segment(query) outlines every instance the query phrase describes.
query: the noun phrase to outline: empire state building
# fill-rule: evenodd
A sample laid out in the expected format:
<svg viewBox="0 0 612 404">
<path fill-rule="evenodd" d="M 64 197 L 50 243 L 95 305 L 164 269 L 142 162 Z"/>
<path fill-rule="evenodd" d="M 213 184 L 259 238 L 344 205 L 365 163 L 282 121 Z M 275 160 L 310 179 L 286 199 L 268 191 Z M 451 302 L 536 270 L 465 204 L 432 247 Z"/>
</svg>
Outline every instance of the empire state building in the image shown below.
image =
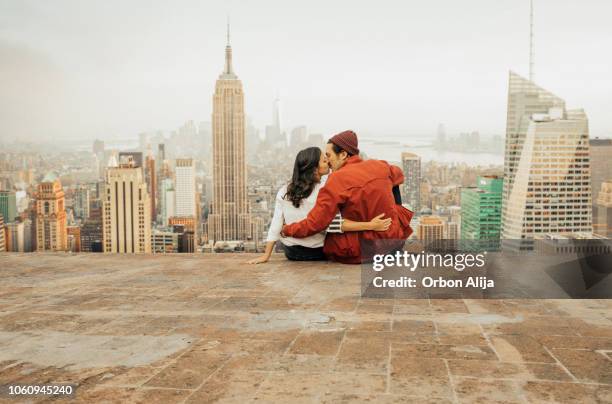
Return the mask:
<svg viewBox="0 0 612 404">
<path fill-rule="evenodd" d="M 245 127 L 244 96 L 242 84 L 232 69 L 232 50 L 230 45 L 228 25 L 227 42 L 225 50 L 225 66 L 223 71 L 217 79 L 213 101 L 212 125 L 213 135 L 213 200 L 210 213 L 208 217 L 208 234 L 211 241 L 223 241 L 246 240 L 253 238 L 247 197 L 245 147 Z"/>
</svg>

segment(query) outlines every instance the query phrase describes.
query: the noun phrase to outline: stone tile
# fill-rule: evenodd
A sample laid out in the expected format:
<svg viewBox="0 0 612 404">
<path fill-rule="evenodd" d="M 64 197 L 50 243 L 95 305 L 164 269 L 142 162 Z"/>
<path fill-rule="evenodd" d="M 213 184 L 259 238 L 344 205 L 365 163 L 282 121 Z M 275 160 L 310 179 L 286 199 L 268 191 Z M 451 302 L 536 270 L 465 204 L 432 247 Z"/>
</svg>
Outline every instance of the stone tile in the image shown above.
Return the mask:
<svg viewBox="0 0 612 404">
<path fill-rule="evenodd" d="M 406 333 L 423 334 L 432 334 L 435 332 L 434 321 L 405 320 L 394 320 L 393 323 L 392 328 L 394 332 Z"/>
<path fill-rule="evenodd" d="M 136 389 L 130 388 L 109 387 L 107 388 L 77 388 L 74 397 L 70 402 L 80 403 L 106 402 L 111 403 L 134 402 L 134 398 L 136 395 Z"/>
<path fill-rule="evenodd" d="M 507 322 L 488 324 L 483 324 L 484 331 L 493 334 L 513 334 L 534 336 L 553 335 L 578 336 L 577 329 L 573 327 L 566 318 L 555 316 L 535 316 L 533 317 L 527 317 L 520 321 Z M 521 316 L 513 318 L 521 319 Z"/>
<path fill-rule="evenodd" d="M 447 345 L 425 344 L 415 344 L 393 343 L 392 348 L 394 353 L 399 352 L 408 357 L 421 358 L 466 359 L 494 360 L 497 359 L 493 351 L 488 346 L 462 345 Z"/>
<path fill-rule="evenodd" d="M 290 353 L 297 354 L 334 355 L 337 353 L 341 342 L 344 335 L 344 331 L 304 331 L 297 337 L 290 349 Z"/>
<path fill-rule="evenodd" d="M 318 373 L 331 371 L 335 362 L 335 358 L 331 356 L 310 355 L 296 354 L 285 354 L 279 358 L 272 369 L 274 371 L 297 372 Z"/>
<path fill-rule="evenodd" d="M 285 402 L 312 403 L 318 397 L 324 394 L 327 389 L 325 382 L 326 374 L 315 373 L 311 374 L 301 373 L 271 373 L 262 384 L 259 388 L 254 397 L 254 402 L 275 402 L 273 403 Z"/>
<path fill-rule="evenodd" d="M 612 321 L 607 320 L 603 321 L 598 321 L 598 324 L 592 322 L 588 322 L 582 319 L 572 318 L 568 320 L 568 321 L 578 334 L 582 336 L 591 337 L 601 337 L 612 338 Z"/>
<path fill-rule="evenodd" d="M 394 308 L 394 304 L 392 300 L 386 300 L 368 299 L 366 300 L 361 300 L 357 307 L 356 312 L 358 315 L 371 314 L 379 315 L 383 318 L 390 318 L 390 316 L 393 312 Z"/>
<path fill-rule="evenodd" d="M 548 348 L 582 349 L 593 350 L 612 350 L 612 338 L 590 337 L 578 336 L 580 337 L 566 336 L 536 336 L 537 341 Z"/>
<path fill-rule="evenodd" d="M 481 334 L 439 334 L 437 337 L 440 344 L 447 345 L 465 345 L 484 346 L 488 346 L 489 344 L 486 338 Z"/>
<path fill-rule="evenodd" d="M 493 361 L 469 360 L 449 360 L 448 364 L 451 374 L 455 376 L 481 378 L 486 379 L 490 378 L 503 379 L 530 380 L 572 381 L 571 377 L 557 364 L 523 363 L 513 363 Z"/>
<path fill-rule="evenodd" d="M 346 323 L 346 327 L 348 330 L 355 331 L 370 331 L 368 332 L 377 331 L 381 332 L 384 331 L 391 331 L 391 327 L 392 321 L 361 321 L 359 322 L 355 321 L 351 321 Z"/>
<path fill-rule="evenodd" d="M 469 312 L 473 314 L 489 314 L 506 315 L 511 316 L 512 314 L 510 308 L 503 303 L 503 300 L 470 299 L 465 299 L 464 303 L 468 309 Z"/>
<path fill-rule="evenodd" d="M 333 299 L 321 305 L 320 308 L 321 311 L 348 312 L 354 312 L 356 309 L 359 302 L 360 298 L 356 296 L 352 296 L 348 297 L 345 297 Z"/>
<path fill-rule="evenodd" d="M 603 383 L 612 385 L 612 360 L 600 352 L 585 350 L 553 349 L 551 353 L 579 380 L 585 382 Z"/>
<path fill-rule="evenodd" d="M 336 359 L 335 371 L 349 371 L 353 370 L 370 372 L 375 373 L 385 373 L 387 369 L 389 357 L 389 350 L 390 342 L 386 339 L 370 335 L 375 333 L 369 333 L 369 337 L 359 338 L 353 338 L 345 337 Z"/>
<path fill-rule="evenodd" d="M 519 393 L 519 388 L 515 382 L 500 380 L 479 380 L 475 378 L 456 378 L 454 381 L 454 389 L 460 403 L 505 403 L 524 403 Z"/>
<path fill-rule="evenodd" d="M 400 315 L 412 314 L 419 315 L 429 315 L 431 312 L 431 306 L 428 299 L 396 299 L 394 305 L 393 313 Z"/>
<path fill-rule="evenodd" d="M 148 366 L 143 367 L 137 367 L 131 368 L 125 372 L 109 378 L 101 383 L 104 385 L 138 387 L 156 375 L 161 369 Z"/>
<path fill-rule="evenodd" d="M 144 385 L 148 387 L 161 387 L 183 389 L 192 389 L 196 388 L 209 376 L 225 363 L 229 359 L 229 355 L 219 354 L 212 354 L 199 353 L 188 353 L 179 358 L 173 363 L 169 365 Z"/>
<path fill-rule="evenodd" d="M 337 394 L 343 395 L 354 394 L 366 396 L 371 395 L 382 394 L 386 392 L 387 375 L 378 375 L 374 374 L 345 372 L 342 372 L 333 372 L 326 374 L 321 374 L 321 381 L 325 386 L 325 392 L 321 397 L 321 399 Z"/>
<path fill-rule="evenodd" d="M 430 299 L 431 308 L 433 313 L 470 313 L 467 307 L 462 299 Z"/>
<path fill-rule="evenodd" d="M 134 402 L 141 403 L 164 404 L 182 403 L 192 392 L 188 390 L 165 389 L 149 388 L 143 388 L 138 390 L 132 400 Z"/>
<path fill-rule="evenodd" d="M 191 404 L 231 402 L 238 403 L 243 403 L 252 399 L 266 378 L 267 374 L 262 372 L 228 372 L 221 371 L 210 378 L 196 391 L 190 396 L 186 402 Z"/>
<path fill-rule="evenodd" d="M 323 397 L 319 399 L 321 403 L 330 404 L 349 404 L 360 403 L 393 404 L 403 404 L 409 402 L 424 404 L 449 404 L 453 401 L 435 397 L 412 396 L 389 394 L 370 395 L 348 394 L 327 394 Z"/>
<path fill-rule="evenodd" d="M 524 335 L 500 335 L 498 336 L 491 336 L 490 339 L 500 360 L 506 362 L 531 362 L 552 363 L 556 361 L 552 358 L 538 340 L 530 336 Z"/>
<path fill-rule="evenodd" d="M 232 356 L 223 367 L 233 371 L 269 371 L 277 369 L 282 356 L 281 354 L 272 352 L 256 352 L 254 353 L 240 353 Z"/>
<path fill-rule="evenodd" d="M 454 345 L 488 345 L 488 341 L 483 334 L 479 325 L 473 323 L 436 321 L 436 328 L 439 341 L 441 344 Z"/>
<path fill-rule="evenodd" d="M 522 387 L 523 395 L 528 402 L 541 403 L 570 403 L 593 404 L 608 403 L 612 402 L 612 387 L 604 386 L 587 385 L 574 383 L 563 383 L 537 382 L 529 381 Z"/>
<path fill-rule="evenodd" d="M 383 340 L 388 342 L 407 343 L 424 343 L 429 344 L 438 343 L 438 337 L 432 334 L 419 334 L 400 332 L 389 332 L 383 331 L 377 332 L 348 330 L 346 333 L 346 337 L 354 339 L 357 338 L 364 338 L 369 339 L 373 338 Z"/>
<path fill-rule="evenodd" d="M 410 396 L 424 397 L 451 398 L 452 392 L 448 372 L 445 364 L 442 359 L 432 358 L 420 358 L 417 360 L 404 351 L 398 351 L 392 350 L 390 381 L 390 392 L 394 394 L 398 394 Z"/>
</svg>

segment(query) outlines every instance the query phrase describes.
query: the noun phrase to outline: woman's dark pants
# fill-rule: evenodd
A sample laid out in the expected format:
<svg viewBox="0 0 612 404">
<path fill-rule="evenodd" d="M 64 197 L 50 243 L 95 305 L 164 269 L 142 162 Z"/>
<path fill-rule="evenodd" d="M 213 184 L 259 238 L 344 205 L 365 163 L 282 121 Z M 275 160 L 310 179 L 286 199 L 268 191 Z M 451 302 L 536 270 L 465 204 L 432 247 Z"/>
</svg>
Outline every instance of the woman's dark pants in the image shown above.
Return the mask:
<svg viewBox="0 0 612 404">
<path fill-rule="evenodd" d="M 306 247 L 298 245 L 291 246 L 287 246 L 282 243 L 282 247 L 287 258 L 288 259 L 294 261 L 318 261 L 327 259 L 323 252 L 323 247 L 313 248 Z"/>
</svg>

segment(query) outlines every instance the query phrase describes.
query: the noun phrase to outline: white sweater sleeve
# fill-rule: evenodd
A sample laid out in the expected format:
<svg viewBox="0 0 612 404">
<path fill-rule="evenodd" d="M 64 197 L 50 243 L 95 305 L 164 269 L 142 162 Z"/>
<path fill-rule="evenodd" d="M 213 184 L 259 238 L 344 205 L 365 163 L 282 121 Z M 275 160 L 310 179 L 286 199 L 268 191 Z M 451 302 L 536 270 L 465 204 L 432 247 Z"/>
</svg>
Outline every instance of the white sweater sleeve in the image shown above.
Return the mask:
<svg viewBox="0 0 612 404">
<path fill-rule="evenodd" d="M 277 194 L 275 201 L 274 213 L 271 222 L 266 242 L 277 241 L 280 239 L 280 235 L 284 221 L 282 206 L 283 201 L 282 198 L 284 195 L 284 187 L 282 187 Z"/>
<path fill-rule="evenodd" d="M 342 229 L 342 225 L 343 219 L 340 212 L 338 212 L 332 221 L 329 225 L 326 230 L 327 233 L 343 233 Z"/>
</svg>

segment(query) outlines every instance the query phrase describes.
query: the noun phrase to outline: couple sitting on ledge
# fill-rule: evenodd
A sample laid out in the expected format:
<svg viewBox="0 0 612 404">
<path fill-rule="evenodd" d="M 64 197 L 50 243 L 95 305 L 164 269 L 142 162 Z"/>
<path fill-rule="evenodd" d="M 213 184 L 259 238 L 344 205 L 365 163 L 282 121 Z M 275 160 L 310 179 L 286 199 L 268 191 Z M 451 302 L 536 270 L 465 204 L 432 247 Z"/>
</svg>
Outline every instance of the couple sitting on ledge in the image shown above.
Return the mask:
<svg viewBox="0 0 612 404">
<path fill-rule="evenodd" d="M 276 242 L 280 240 L 287 259 L 300 261 L 331 260 L 349 264 L 361 264 L 360 240 L 376 241 L 384 239 L 405 240 L 412 232 L 409 223 L 414 213 L 402 206 L 399 185 L 403 183 L 404 176 L 400 168 L 389 164 L 385 161 L 372 159 L 362 160 L 359 156 L 357 135 L 352 131 L 344 131 L 332 137 L 327 143 L 325 154 L 317 147 L 306 148 L 297 154 L 291 181 L 280 189 L 276 197 L 274 214 L 269 231 L 264 255 L 249 261 L 252 265 L 269 261 Z"/>
</svg>

